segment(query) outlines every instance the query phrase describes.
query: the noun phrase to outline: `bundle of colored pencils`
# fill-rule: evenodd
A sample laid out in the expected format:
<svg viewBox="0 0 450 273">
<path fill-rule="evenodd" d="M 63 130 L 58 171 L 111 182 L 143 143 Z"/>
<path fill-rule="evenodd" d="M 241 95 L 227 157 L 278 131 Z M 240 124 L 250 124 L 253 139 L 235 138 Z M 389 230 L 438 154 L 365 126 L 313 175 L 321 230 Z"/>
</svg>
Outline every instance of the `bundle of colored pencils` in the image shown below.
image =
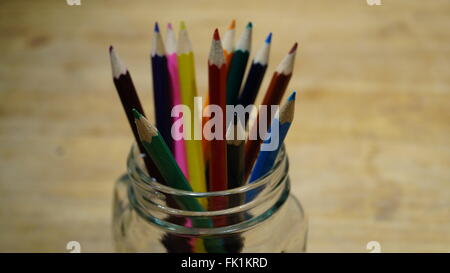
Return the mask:
<svg viewBox="0 0 450 273">
<path fill-rule="evenodd" d="M 252 183 L 266 174 L 274 165 L 281 146 L 293 120 L 295 104 L 295 92 L 291 94 L 276 114 L 259 109 L 253 124 L 246 115 L 243 121 L 236 115 L 226 117 L 227 105 L 247 107 L 254 104 L 262 84 L 268 64 L 272 36 L 270 32 L 254 57 L 245 78 L 247 64 L 250 56 L 253 25 L 249 22 L 234 47 L 235 21 L 233 20 L 221 41 L 218 29 L 214 30 L 208 61 L 208 81 L 207 106 L 214 106 L 224 114 L 222 116 L 212 112 L 210 107 L 206 107 L 206 118 L 195 110 L 197 92 L 194 57 L 186 25 L 181 22 L 177 41 L 172 25 L 168 23 L 165 42 L 157 22 L 154 28 L 150 58 L 151 62 L 155 116 L 155 124 L 151 124 L 146 117 L 129 72 L 118 56 L 114 48 L 110 46 L 110 52 L 113 80 L 139 149 L 144 156 L 144 161 L 148 174 L 159 182 L 177 189 L 196 192 L 221 191 L 242 186 L 246 183 Z M 280 63 L 273 74 L 260 106 L 280 105 L 292 75 L 297 47 L 296 43 Z M 175 198 L 167 201 L 172 205 L 185 210 L 194 211 L 221 210 L 253 200 L 259 192 L 251 190 L 242 200 L 229 200 L 224 196 L 216 196 L 203 201 L 192 198 Z M 211 219 L 192 221 L 192 225 L 198 227 L 218 227 L 230 224 L 230 219 L 224 216 Z M 204 240 L 201 247 L 193 247 L 195 251 L 221 252 L 226 251 L 215 240 Z M 279 146 L 269 151 L 260 148 L 275 138 Z M 187 107 L 188 112 L 181 114 L 175 109 L 179 106 Z M 266 121 L 268 130 L 262 130 L 260 121 Z"/>
</svg>

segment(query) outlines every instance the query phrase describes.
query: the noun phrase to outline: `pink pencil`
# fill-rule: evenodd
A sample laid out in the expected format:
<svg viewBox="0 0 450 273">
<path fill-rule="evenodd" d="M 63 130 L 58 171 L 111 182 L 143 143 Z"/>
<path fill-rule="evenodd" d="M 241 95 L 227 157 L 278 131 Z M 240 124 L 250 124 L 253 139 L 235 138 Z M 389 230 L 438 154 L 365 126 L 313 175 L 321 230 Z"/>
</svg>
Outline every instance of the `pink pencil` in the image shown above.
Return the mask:
<svg viewBox="0 0 450 273">
<path fill-rule="evenodd" d="M 172 96 L 172 104 L 177 105 L 181 104 L 180 86 L 179 81 L 178 68 L 178 64 L 176 50 L 176 40 L 172 25 L 170 22 L 167 26 L 166 41 L 166 50 L 167 64 L 169 73 Z M 174 156 L 180 168 L 189 181 L 188 167 L 187 163 L 187 159 L 184 140 L 180 138 L 180 140 L 174 140 Z M 204 252 L 204 248 L 201 240 L 193 238 L 190 240 L 190 244 L 194 250 L 194 252 Z M 185 225 L 187 227 L 192 227 L 192 221 L 188 218 L 186 218 L 187 221 Z M 173 136 L 178 139 L 180 136 L 179 132 L 175 133 L 178 134 Z M 174 122 L 180 118 L 173 118 L 173 122 Z"/>
<path fill-rule="evenodd" d="M 180 85 L 179 83 L 178 66 L 176 50 L 176 41 L 174 32 L 171 24 L 169 23 L 167 27 L 166 42 L 166 53 L 168 69 L 169 73 L 172 96 L 172 102 L 173 106 L 181 104 Z M 174 156 L 177 163 L 187 179 L 189 179 L 185 146 L 184 139 L 174 140 Z M 177 139 L 181 138 L 181 134 L 178 132 L 176 132 L 177 135 L 172 136 Z M 177 118 L 173 118 L 173 122 L 179 119 L 178 116 Z"/>
</svg>

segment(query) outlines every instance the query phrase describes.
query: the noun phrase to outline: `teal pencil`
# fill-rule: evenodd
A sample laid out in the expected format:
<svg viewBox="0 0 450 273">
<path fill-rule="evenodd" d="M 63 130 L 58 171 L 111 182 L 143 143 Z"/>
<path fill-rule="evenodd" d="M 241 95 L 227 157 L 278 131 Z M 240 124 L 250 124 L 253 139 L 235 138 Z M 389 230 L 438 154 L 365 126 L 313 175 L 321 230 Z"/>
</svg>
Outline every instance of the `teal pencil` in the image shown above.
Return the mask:
<svg viewBox="0 0 450 273">
<path fill-rule="evenodd" d="M 252 24 L 253 23 L 249 22 L 240 38 L 240 39 L 233 54 L 228 72 L 227 85 L 227 105 L 237 105 L 239 93 L 246 68 L 250 52 L 251 45 L 252 29 Z"/>
</svg>

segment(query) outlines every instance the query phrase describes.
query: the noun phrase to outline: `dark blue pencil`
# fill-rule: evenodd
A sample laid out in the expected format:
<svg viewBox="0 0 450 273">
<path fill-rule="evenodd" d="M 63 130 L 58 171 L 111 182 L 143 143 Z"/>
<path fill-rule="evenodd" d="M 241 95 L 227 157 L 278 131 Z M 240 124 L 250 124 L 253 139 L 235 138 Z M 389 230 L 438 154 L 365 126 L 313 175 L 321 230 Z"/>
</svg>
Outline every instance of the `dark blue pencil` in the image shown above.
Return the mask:
<svg viewBox="0 0 450 273">
<path fill-rule="evenodd" d="M 266 71 L 268 64 L 270 49 L 272 33 L 270 33 L 267 37 L 263 45 L 257 53 L 254 58 L 243 88 L 239 98 L 239 104 L 243 105 L 244 108 L 249 105 L 254 103 L 258 93 Z"/>
<path fill-rule="evenodd" d="M 154 31 L 152 40 L 151 61 L 153 81 L 153 91 L 156 122 L 156 126 L 170 150 L 173 152 L 174 148 L 173 138 L 171 136 L 171 132 L 172 120 L 171 116 L 172 102 L 168 69 L 165 49 L 159 28 L 158 23 L 155 23 Z"/>
<path fill-rule="evenodd" d="M 277 157 L 293 120 L 294 113 L 295 109 L 295 104 L 296 92 L 293 92 L 289 97 L 287 101 L 281 108 L 279 111 L 279 117 L 273 119 L 269 133 L 269 137 L 265 140 L 262 146 L 276 140 L 273 138 L 278 138 L 278 146 L 275 150 L 269 151 L 261 150 L 256 161 L 255 165 L 250 177 L 249 183 L 252 183 L 262 177 L 271 170 L 275 163 Z M 249 191 L 246 196 L 246 202 L 252 201 L 261 190 L 260 188 L 253 190 Z M 279 126 L 278 131 L 277 129 L 273 126 Z"/>
</svg>

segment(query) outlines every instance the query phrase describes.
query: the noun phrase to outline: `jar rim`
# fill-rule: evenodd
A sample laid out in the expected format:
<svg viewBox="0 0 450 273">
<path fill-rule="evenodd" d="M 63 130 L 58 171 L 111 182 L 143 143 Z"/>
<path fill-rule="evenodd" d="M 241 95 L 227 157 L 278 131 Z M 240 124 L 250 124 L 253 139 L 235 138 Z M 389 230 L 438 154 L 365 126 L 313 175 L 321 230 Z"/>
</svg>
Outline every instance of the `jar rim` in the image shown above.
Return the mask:
<svg viewBox="0 0 450 273">
<path fill-rule="evenodd" d="M 159 227 L 169 230 L 173 233 L 194 236 L 214 235 L 215 236 L 229 234 L 240 233 L 244 231 L 249 230 L 262 223 L 278 211 L 290 196 L 290 188 L 288 183 L 287 186 L 282 192 L 280 196 L 274 204 L 261 213 L 241 222 L 230 225 L 218 227 L 187 227 L 169 222 L 154 216 L 148 213 L 140 206 L 134 206 L 137 213 L 147 221 Z M 303 209 L 298 201 L 295 197 L 293 197 L 297 206 L 299 207 L 302 215 L 304 215 Z M 134 199 L 130 199 L 131 203 L 139 202 Z M 215 215 L 207 215 L 211 217 Z M 203 212 L 204 214 L 208 212 Z"/>
<path fill-rule="evenodd" d="M 278 174 L 283 175 L 280 173 L 287 168 L 288 160 L 284 144 L 283 144 L 277 157 L 277 159 L 273 167 L 261 177 L 251 183 L 246 183 L 243 185 L 235 188 L 219 191 L 197 192 L 178 189 L 162 184 L 154 178 L 148 175 L 146 171 L 140 166 L 136 164 L 135 155 L 146 156 L 140 153 L 135 142 L 134 142 L 130 150 L 127 161 L 127 169 L 129 177 L 136 182 L 140 183 L 140 185 L 148 190 L 155 190 L 155 191 L 173 195 L 194 197 L 195 198 L 204 198 L 220 196 L 226 196 L 236 194 L 240 194 L 260 188 L 264 188 L 268 184 L 273 181 L 272 177 Z"/>
<path fill-rule="evenodd" d="M 130 204 L 139 215 L 148 222 L 171 232 L 183 234 L 198 235 L 227 234 L 249 229 L 261 223 L 278 211 L 285 202 L 290 194 L 290 183 L 288 175 L 289 162 L 283 145 L 272 169 L 255 181 L 236 188 L 222 191 L 202 192 L 194 192 L 176 189 L 163 184 L 149 176 L 144 166 L 143 156 L 135 143 L 131 148 L 127 162 L 128 176 L 131 182 L 128 192 Z M 214 210 L 207 209 L 200 211 L 175 207 L 167 202 L 167 196 L 189 198 L 207 198 L 226 197 L 230 200 L 237 200 L 243 197 L 243 202 L 227 202 L 230 206 Z M 247 219 L 236 219 L 224 226 L 199 227 L 188 227 L 167 220 L 163 215 L 167 216 L 184 217 L 195 219 L 199 221 L 212 221 L 228 215 L 247 215 Z"/>
</svg>

